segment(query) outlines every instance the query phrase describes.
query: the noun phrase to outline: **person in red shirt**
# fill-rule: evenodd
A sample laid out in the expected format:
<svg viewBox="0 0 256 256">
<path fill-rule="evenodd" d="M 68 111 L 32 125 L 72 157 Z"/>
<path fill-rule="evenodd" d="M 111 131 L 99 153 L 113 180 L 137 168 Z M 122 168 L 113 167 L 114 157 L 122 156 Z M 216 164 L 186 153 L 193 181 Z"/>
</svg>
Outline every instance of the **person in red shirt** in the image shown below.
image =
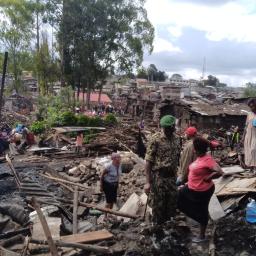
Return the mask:
<svg viewBox="0 0 256 256">
<path fill-rule="evenodd" d="M 208 208 L 209 202 L 214 192 L 215 188 L 212 179 L 217 178 L 223 175 L 223 171 L 220 167 L 212 157 L 213 156 L 206 154 L 209 146 L 209 142 L 201 137 L 196 137 L 193 142 L 194 147 L 197 157 L 195 161 L 190 164 L 189 168 L 188 181 L 186 185 L 180 187 L 178 197 L 178 208 L 189 217 L 200 223 L 200 235 L 191 240 L 196 243 L 205 241 L 205 232 L 207 227 L 208 221 Z"/>
</svg>

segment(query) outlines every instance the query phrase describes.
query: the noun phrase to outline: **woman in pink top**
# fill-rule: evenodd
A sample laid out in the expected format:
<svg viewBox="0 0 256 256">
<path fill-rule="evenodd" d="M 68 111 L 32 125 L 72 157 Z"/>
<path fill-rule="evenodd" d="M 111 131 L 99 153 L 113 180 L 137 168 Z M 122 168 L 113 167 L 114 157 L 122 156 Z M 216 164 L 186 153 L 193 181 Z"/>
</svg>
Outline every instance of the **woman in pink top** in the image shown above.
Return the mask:
<svg viewBox="0 0 256 256">
<path fill-rule="evenodd" d="M 184 213 L 191 218 L 200 223 L 200 235 L 192 240 L 194 242 L 201 242 L 205 240 L 205 233 L 208 222 L 208 208 L 209 202 L 214 192 L 215 187 L 212 179 L 217 178 L 223 175 L 223 172 L 219 166 L 211 156 L 207 154 L 207 150 L 209 146 L 209 142 L 203 138 L 197 137 L 193 143 L 197 158 L 194 162 L 190 164 L 189 169 L 188 179 L 188 183 L 179 190 L 178 203 L 178 208 Z"/>
</svg>

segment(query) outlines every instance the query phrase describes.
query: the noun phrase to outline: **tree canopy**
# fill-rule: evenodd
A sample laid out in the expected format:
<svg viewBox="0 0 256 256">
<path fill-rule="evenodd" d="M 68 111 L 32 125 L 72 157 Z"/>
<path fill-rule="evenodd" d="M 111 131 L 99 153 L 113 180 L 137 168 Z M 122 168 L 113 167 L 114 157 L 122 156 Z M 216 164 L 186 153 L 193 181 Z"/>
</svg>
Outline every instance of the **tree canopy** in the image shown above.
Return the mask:
<svg viewBox="0 0 256 256">
<path fill-rule="evenodd" d="M 71 0 L 63 3 L 63 18 L 60 24 L 60 28 L 58 38 L 63 48 L 63 55 L 64 71 L 67 80 L 72 84 L 79 84 L 86 85 L 88 91 L 92 88 L 98 80 L 104 80 L 110 74 L 117 72 L 132 72 L 133 67 L 139 66 L 143 59 L 144 50 L 152 51 L 152 46 L 154 35 L 154 29 L 148 19 L 143 0 L 132 1 L 122 0 L 91 0 L 87 1 L 79 0 Z"/>
</svg>

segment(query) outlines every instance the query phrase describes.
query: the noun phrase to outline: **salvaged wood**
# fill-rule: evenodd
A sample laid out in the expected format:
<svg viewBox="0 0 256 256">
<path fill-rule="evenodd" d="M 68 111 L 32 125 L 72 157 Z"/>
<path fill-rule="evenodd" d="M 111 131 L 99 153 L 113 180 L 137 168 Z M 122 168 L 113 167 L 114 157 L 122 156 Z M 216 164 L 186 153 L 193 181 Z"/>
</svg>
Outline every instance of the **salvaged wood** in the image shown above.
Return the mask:
<svg viewBox="0 0 256 256">
<path fill-rule="evenodd" d="M 218 196 L 224 196 L 235 195 L 239 195 L 249 193 L 256 193 L 256 188 L 228 188 L 223 191 L 224 192 L 220 192 L 219 191 Z"/>
<path fill-rule="evenodd" d="M 215 252 L 216 248 L 214 241 L 215 239 L 216 225 L 214 224 L 211 234 L 211 237 L 209 243 L 209 255 L 211 256 L 215 256 Z"/>
<path fill-rule="evenodd" d="M 75 243 L 87 243 L 100 241 L 110 239 L 113 237 L 113 234 L 112 234 L 108 231 L 104 229 L 103 230 L 97 231 L 88 232 L 80 234 L 75 234 L 73 235 L 63 236 L 59 239 L 64 242 Z"/>
<path fill-rule="evenodd" d="M 10 168 L 15 178 L 16 183 L 19 188 L 21 183 L 21 182 L 20 178 L 13 165 L 11 160 L 8 155 L 7 153 L 6 156 L 6 160 L 8 164 L 8 165 Z"/>
<path fill-rule="evenodd" d="M 89 188 L 81 184 L 68 181 L 58 178 L 57 178 L 50 176 L 42 174 L 39 175 L 41 176 L 51 180 L 56 181 L 58 184 L 58 182 L 65 183 L 72 185 L 77 186 L 84 189 L 85 190 Z"/>
<path fill-rule="evenodd" d="M 78 203 L 78 188 L 79 187 L 75 186 L 74 196 L 73 203 L 73 234 L 77 234 L 78 230 L 78 221 L 77 217 Z"/>
<path fill-rule="evenodd" d="M 83 206 L 89 208 L 93 208 L 100 211 L 111 214 L 118 216 L 121 216 L 127 218 L 136 219 L 140 217 L 140 216 L 130 214 L 121 212 L 122 211 L 117 211 L 102 207 L 95 205 L 96 204 L 91 204 L 78 201 L 78 205 L 81 206 Z M 66 203 L 72 205 L 73 205 L 73 201 L 69 200 L 61 199 L 63 198 L 58 198 L 58 200 L 64 203 Z"/>
<path fill-rule="evenodd" d="M 72 242 L 66 242 L 59 240 L 54 240 L 55 244 L 59 247 L 64 247 L 68 248 L 81 249 L 90 252 L 99 253 L 105 255 L 114 253 L 107 247 L 98 246 L 96 245 L 84 244 Z M 47 241 L 41 240 L 37 240 L 33 239 L 29 242 L 36 244 L 47 245 Z"/>
<path fill-rule="evenodd" d="M 52 238 L 52 236 L 49 227 L 45 218 L 44 214 L 43 214 L 39 204 L 36 200 L 34 196 L 32 199 L 32 205 L 35 209 L 37 213 L 43 229 L 50 249 L 51 254 L 54 256 L 58 256 L 58 253 L 57 248 Z"/>
<path fill-rule="evenodd" d="M 247 193 L 250 192 L 254 192 L 253 190 L 256 186 L 256 179 L 255 177 L 253 178 L 236 178 L 227 184 L 220 190 L 216 193 L 218 197 L 219 196 L 236 195 Z"/>
</svg>

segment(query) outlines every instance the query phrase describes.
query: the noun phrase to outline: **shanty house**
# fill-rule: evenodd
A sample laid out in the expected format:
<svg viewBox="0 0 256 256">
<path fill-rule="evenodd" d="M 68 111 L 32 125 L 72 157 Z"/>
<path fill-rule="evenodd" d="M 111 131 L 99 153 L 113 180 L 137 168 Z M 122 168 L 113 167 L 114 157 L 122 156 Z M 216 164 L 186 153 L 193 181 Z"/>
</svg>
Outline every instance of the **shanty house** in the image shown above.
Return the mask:
<svg viewBox="0 0 256 256">
<path fill-rule="evenodd" d="M 186 101 L 186 103 L 189 108 L 186 108 L 187 114 L 187 120 L 185 120 L 185 123 L 197 125 L 196 126 L 201 129 L 210 128 L 224 128 L 229 129 L 233 125 L 237 126 L 242 129 L 244 127 L 247 116 L 249 109 L 246 104 L 231 104 L 233 105 L 225 104 L 211 104 L 203 102 L 195 101 L 190 102 Z"/>
<path fill-rule="evenodd" d="M 101 95 L 98 93 L 91 93 L 90 96 L 90 104 L 92 105 L 96 105 L 100 103 L 101 104 L 107 105 L 112 103 L 112 101 L 107 94 L 102 93 Z M 83 99 L 86 103 L 87 97 L 87 93 L 84 93 L 84 94 L 80 92 L 79 95 L 79 101 L 82 102 L 83 102 Z"/>
</svg>

